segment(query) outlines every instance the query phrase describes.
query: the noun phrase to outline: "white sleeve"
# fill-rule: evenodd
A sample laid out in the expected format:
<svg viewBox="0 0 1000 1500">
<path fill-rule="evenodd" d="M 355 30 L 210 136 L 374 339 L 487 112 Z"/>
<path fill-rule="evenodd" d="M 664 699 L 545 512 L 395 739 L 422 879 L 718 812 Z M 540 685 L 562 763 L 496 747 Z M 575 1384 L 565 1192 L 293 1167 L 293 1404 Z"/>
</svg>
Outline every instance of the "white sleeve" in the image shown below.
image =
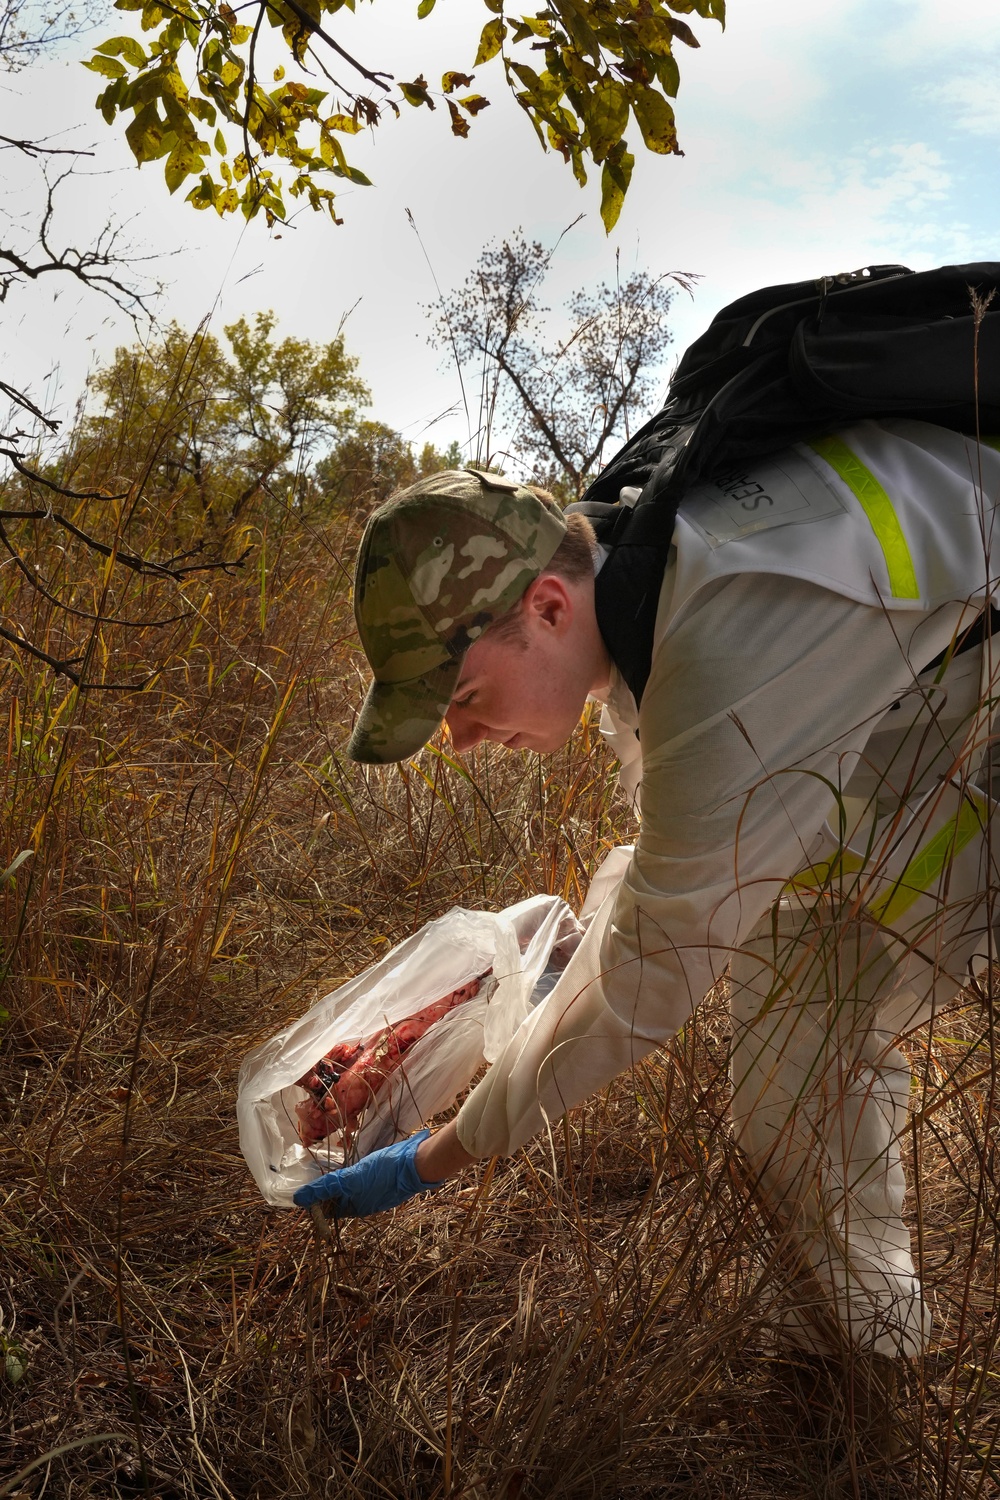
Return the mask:
<svg viewBox="0 0 1000 1500">
<path fill-rule="evenodd" d="M 722 974 L 736 945 L 745 940 L 786 882 L 805 863 L 833 800 L 833 788 L 845 784 L 876 721 L 914 681 L 903 647 L 917 631 L 924 662 L 947 644 L 960 608 L 943 609 L 934 616 L 883 612 L 789 577 L 737 575 L 697 596 L 657 651 L 641 710 L 643 820 L 636 849 L 619 889 L 605 901 L 559 982 L 523 1024 L 461 1109 L 457 1121 L 460 1141 L 474 1155 L 506 1154 L 673 1035 Z"/>
</svg>

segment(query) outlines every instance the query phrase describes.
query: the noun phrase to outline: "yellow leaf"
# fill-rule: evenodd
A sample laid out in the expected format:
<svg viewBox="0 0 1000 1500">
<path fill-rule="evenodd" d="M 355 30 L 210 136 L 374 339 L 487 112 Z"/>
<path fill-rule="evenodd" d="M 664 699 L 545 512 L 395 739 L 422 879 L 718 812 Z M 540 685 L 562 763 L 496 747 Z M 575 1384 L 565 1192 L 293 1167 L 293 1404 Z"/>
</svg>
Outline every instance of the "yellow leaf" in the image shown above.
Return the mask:
<svg viewBox="0 0 1000 1500">
<path fill-rule="evenodd" d="M 435 107 L 434 102 L 429 95 L 427 82 L 422 74 L 411 82 L 399 82 L 399 88 L 407 102 L 415 107 L 426 104 L 432 111 Z"/>
<path fill-rule="evenodd" d="M 506 35 L 506 26 L 500 17 L 486 23 L 482 31 L 478 50 L 474 63 L 474 67 L 478 67 L 492 59 L 500 50 Z"/>
<path fill-rule="evenodd" d="M 668 101 L 653 89 L 643 89 L 638 91 L 632 102 L 632 108 L 647 148 L 659 154 L 668 154 L 677 152 L 677 141 L 674 112 Z"/>
<path fill-rule="evenodd" d="M 361 123 L 349 115 L 338 113 L 328 117 L 322 122 L 325 129 L 338 131 L 342 133 L 353 134 L 359 133 L 363 127 Z"/>
<path fill-rule="evenodd" d="M 172 66 L 163 69 L 157 75 L 159 89 L 165 100 L 173 99 L 185 107 L 188 103 L 189 97 L 187 88 L 177 68 Z"/>
<path fill-rule="evenodd" d="M 609 154 L 602 169 L 602 190 L 601 215 L 607 234 L 611 232 L 618 220 L 634 167 L 634 157 L 627 149 L 623 139 Z"/>
<path fill-rule="evenodd" d="M 167 186 L 172 195 L 188 175 L 201 171 L 204 162 L 195 147 L 186 141 L 177 145 L 169 156 L 164 168 L 164 174 Z"/>
<path fill-rule="evenodd" d="M 664 18 L 656 16 L 639 17 L 637 24 L 637 36 L 640 46 L 656 55 L 665 56 L 672 54 L 672 32 L 669 22 Z"/>
<path fill-rule="evenodd" d="M 83 62 L 83 66 L 108 78 L 112 79 L 125 76 L 127 71 L 125 67 L 120 61 L 96 54 L 92 59 Z"/>
<path fill-rule="evenodd" d="M 450 94 L 458 87 L 467 87 L 471 85 L 473 77 L 458 71 L 447 71 L 442 76 L 442 89 L 445 94 Z"/>
<path fill-rule="evenodd" d="M 324 129 L 321 133 L 320 140 L 320 151 L 323 162 L 330 168 L 339 167 L 341 171 L 346 173 L 347 163 L 343 150 L 336 138 Z"/>
<path fill-rule="evenodd" d="M 155 159 L 163 154 L 164 123 L 161 119 L 154 103 L 150 102 L 137 112 L 126 130 L 126 138 L 135 158 L 140 165 L 145 161 Z"/>
<path fill-rule="evenodd" d="M 147 62 L 147 57 L 145 51 L 135 39 L 125 36 L 121 36 L 112 39 L 100 45 L 95 49 L 98 53 L 113 57 L 122 56 L 131 67 L 139 68 Z"/>
<path fill-rule="evenodd" d="M 611 77 L 605 77 L 594 88 L 589 96 L 582 96 L 580 109 L 589 133 L 589 146 L 595 161 L 601 162 L 612 147 L 618 143 L 627 124 L 628 116 L 628 97 L 623 86 Z"/>
</svg>

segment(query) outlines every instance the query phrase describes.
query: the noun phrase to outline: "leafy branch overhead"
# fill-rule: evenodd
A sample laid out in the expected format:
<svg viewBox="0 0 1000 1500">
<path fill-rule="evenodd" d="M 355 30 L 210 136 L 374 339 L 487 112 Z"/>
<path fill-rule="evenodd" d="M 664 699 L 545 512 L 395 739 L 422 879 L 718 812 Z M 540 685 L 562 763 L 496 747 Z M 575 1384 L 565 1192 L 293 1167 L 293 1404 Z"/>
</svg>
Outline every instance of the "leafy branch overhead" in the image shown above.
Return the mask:
<svg viewBox="0 0 1000 1500">
<path fill-rule="evenodd" d="M 402 105 L 441 111 L 452 133 L 463 139 L 491 99 L 474 88 L 475 74 L 499 57 L 507 84 L 531 121 L 542 147 L 559 152 L 583 185 L 590 165 L 601 167 L 602 217 L 609 232 L 618 218 L 635 162 L 625 134 L 633 123 L 646 148 L 661 155 L 679 152 L 672 103 L 680 83 L 674 44 L 699 45 L 683 15 L 693 13 L 725 23 L 725 0 L 555 0 L 532 15 L 504 15 L 503 0 L 483 0 L 490 14 L 466 70 L 447 70 L 436 90 L 423 74 L 404 82 L 352 55 L 330 31 L 331 16 L 355 0 L 251 0 L 235 9 L 223 0 L 115 0 L 116 9 L 137 12 L 144 39 L 122 35 L 102 43 L 85 65 L 108 81 L 96 103 L 108 123 L 130 115 L 125 134 L 138 163 L 162 159 L 169 191 L 188 185 L 187 202 L 225 214 L 239 210 L 249 219 L 263 211 L 269 224 L 286 217 L 286 197 L 303 199 L 338 222 L 333 178 L 369 186 L 369 179 L 346 157 L 350 137 L 402 113 Z M 283 38 L 282 64 L 273 68 L 273 45 L 262 42 L 273 31 Z M 436 0 L 419 0 L 418 17 L 428 16 Z"/>
</svg>

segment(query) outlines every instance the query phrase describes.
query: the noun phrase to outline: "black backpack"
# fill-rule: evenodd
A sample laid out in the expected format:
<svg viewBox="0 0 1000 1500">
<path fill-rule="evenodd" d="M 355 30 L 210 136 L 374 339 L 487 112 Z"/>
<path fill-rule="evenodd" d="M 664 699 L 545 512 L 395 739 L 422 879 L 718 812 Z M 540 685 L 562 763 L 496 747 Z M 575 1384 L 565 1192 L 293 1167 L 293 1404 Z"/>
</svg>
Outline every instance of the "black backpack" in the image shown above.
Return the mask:
<svg viewBox="0 0 1000 1500">
<path fill-rule="evenodd" d="M 649 673 L 656 608 L 676 516 L 685 492 L 698 481 L 864 418 L 909 417 L 977 435 L 1000 433 L 1000 263 L 979 263 L 915 273 L 899 265 L 880 265 L 843 275 L 760 289 L 725 307 L 679 361 L 664 408 L 645 424 L 607 465 L 579 502 L 566 508 L 586 513 L 610 555 L 595 580 L 598 622 L 612 657 L 639 703 Z M 619 491 L 629 485 L 642 490 L 634 506 L 619 504 Z"/>
</svg>

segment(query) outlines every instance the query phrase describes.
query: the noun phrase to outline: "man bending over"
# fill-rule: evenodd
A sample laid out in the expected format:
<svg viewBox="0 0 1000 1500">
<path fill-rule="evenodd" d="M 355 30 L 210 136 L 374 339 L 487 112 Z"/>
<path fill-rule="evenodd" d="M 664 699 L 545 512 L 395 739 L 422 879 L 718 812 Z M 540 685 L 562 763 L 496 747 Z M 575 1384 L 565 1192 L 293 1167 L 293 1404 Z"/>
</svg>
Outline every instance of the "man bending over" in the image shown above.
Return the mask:
<svg viewBox="0 0 1000 1500">
<path fill-rule="evenodd" d="M 372 515 L 358 554 L 355 617 L 375 677 L 348 746 L 354 760 L 384 764 L 414 755 L 445 721 L 457 752 L 489 740 L 515 750 L 554 751 L 572 734 L 588 697 L 605 704 L 602 725 L 621 760 L 621 782 L 641 813 L 641 831 L 626 875 L 595 916 L 557 985 L 535 1008 L 449 1125 L 422 1133 L 299 1190 L 297 1203 L 331 1200 L 336 1214 L 372 1213 L 442 1183 L 484 1157 L 509 1154 L 672 1036 L 728 968 L 731 980 L 733 1124 L 773 1230 L 793 1246 L 802 1271 L 800 1304 L 787 1313 L 786 1338 L 827 1358 L 853 1351 L 890 1361 L 921 1351 L 929 1326 L 901 1214 L 904 1186 L 899 1146 L 910 1090 L 909 1070 L 894 1041 L 952 998 L 968 979 L 970 958 L 987 947 L 985 829 L 992 803 L 977 789 L 988 733 L 990 542 L 1000 483 L 1000 454 L 957 433 L 910 421 L 867 422 L 752 465 L 747 473 L 697 485 L 682 502 L 659 591 L 650 674 L 637 704 L 609 650 L 608 609 L 635 614 L 637 601 L 594 594 L 604 556 L 583 516 L 562 513 L 545 494 L 477 469 L 434 474 L 403 491 Z"/>
</svg>

